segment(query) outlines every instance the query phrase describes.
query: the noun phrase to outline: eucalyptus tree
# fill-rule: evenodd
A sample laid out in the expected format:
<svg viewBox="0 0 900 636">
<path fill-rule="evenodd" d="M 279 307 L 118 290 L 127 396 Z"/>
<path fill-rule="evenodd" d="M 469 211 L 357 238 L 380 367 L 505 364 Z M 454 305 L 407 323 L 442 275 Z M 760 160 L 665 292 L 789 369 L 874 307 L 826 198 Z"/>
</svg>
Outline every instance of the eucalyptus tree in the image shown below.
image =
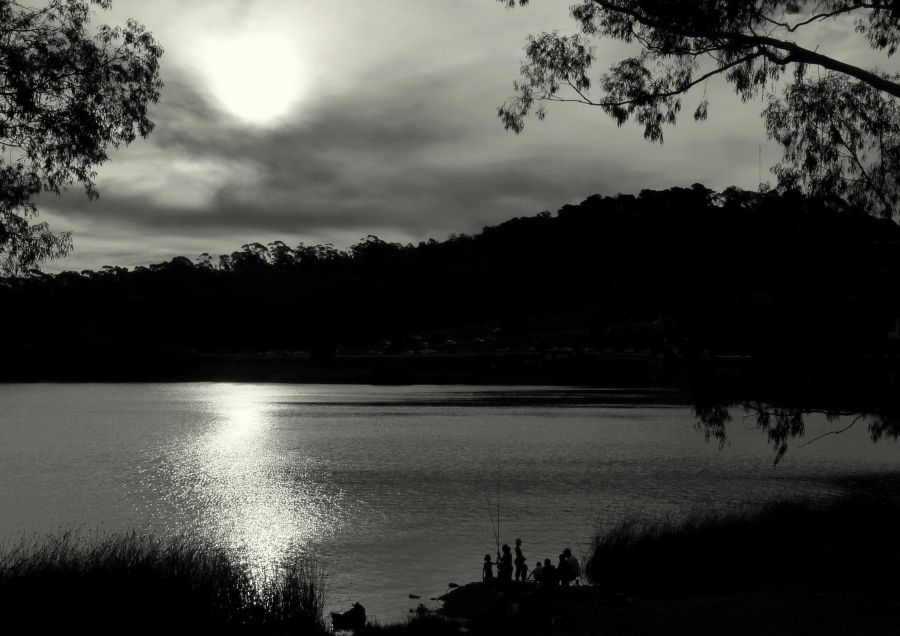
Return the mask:
<svg viewBox="0 0 900 636">
<path fill-rule="evenodd" d="M 94 9 L 109 10 L 112 0 L 50 0 L 41 4 L 0 0 L 0 205 L 0 268 L 7 274 L 16 274 L 46 259 L 64 256 L 72 247 L 69 233 L 53 233 L 46 223 L 36 221 L 35 197 L 42 192 L 57 193 L 78 183 L 92 199 L 98 195 L 95 185 L 96 167 L 107 160 L 110 149 L 129 144 L 139 136 L 147 137 L 155 126 L 148 116 L 148 107 L 159 100 L 161 85 L 158 66 L 163 49 L 143 26 L 130 19 L 125 26 L 91 25 Z"/>
<path fill-rule="evenodd" d="M 897 175 L 900 164 L 900 75 L 883 70 L 900 43 L 900 3 L 895 0 L 579 0 L 570 10 L 580 32 L 570 36 L 546 32 L 528 37 L 520 79 L 514 83 L 515 94 L 497 110 L 506 129 L 520 133 L 529 114 L 544 119 L 548 102 L 573 102 L 599 108 L 621 125 L 631 120 L 642 127 L 646 139 L 662 143 L 664 126 L 677 123 L 686 92 L 716 77 L 732 85 L 740 100 L 764 97 L 769 101 L 762 115 L 769 136 L 783 147 L 783 159 L 773 169 L 782 187 L 801 188 L 814 195 L 839 195 L 885 217 L 895 216 L 900 197 Z M 868 67 L 823 51 L 823 22 L 845 27 L 847 36 L 879 59 Z M 636 54 L 612 62 L 604 73 L 593 73 L 598 60 L 596 44 L 602 40 L 615 40 L 635 46 Z M 705 93 L 694 104 L 693 119 L 705 120 L 711 107 Z M 528 0 L 497 0 L 509 7 L 528 4 Z"/>
</svg>

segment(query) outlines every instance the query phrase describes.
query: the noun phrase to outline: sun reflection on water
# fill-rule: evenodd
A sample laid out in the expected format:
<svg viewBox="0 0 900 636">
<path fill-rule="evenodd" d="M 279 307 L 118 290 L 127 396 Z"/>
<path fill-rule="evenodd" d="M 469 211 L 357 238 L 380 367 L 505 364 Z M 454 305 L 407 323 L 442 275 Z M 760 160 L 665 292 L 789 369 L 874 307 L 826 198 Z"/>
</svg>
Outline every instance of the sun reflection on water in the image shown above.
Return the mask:
<svg viewBox="0 0 900 636">
<path fill-rule="evenodd" d="M 271 400 L 270 388 L 257 385 L 228 385 L 208 398 L 209 428 L 194 440 L 175 477 L 181 484 L 181 491 L 189 494 L 182 503 L 199 508 L 195 512 L 200 531 L 225 547 L 237 552 L 255 568 L 264 569 L 279 562 L 289 555 L 306 552 L 306 546 L 334 531 L 338 523 L 336 495 L 333 487 L 326 489 L 322 467 L 302 453 L 303 422 L 292 418 L 286 432 L 279 427 L 280 407 Z"/>
<path fill-rule="evenodd" d="M 253 443 L 260 435 L 264 434 L 267 422 L 262 405 L 248 401 L 246 396 L 238 396 L 230 395 L 221 402 L 221 424 L 214 434 L 210 447 L 223 454 L 241 448 L 244 442 Z"/>
</svg>

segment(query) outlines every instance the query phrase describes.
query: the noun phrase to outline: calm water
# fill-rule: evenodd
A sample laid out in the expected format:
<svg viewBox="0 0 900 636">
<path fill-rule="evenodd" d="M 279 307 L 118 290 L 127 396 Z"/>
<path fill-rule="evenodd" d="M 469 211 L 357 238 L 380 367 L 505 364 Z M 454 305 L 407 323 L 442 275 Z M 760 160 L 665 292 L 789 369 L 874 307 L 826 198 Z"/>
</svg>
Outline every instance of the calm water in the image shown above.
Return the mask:
<svg viewBox="0 0 900 636">
<path fill-rule="evenodd" d="M 496 550 L 489 508 L 496 508 L 499 487 L 502 542 L 521 537 L 528 563 L 556 555 L 567 545 L 580 553 L 595 527 L 637 512 L 646 517 L 678 516 L 696 508 L 723 507 L 787 497 L 839 493 L 841 476 L 897 470 L 900 453 L 895 442 L 870 443 L 863 423 L 842 435 L 828 437 L 802 449 L 797 442 L 776 468 L 764 436 L 737 412 L 729 433 L 732 444 L 722 449 L 705 442 L 688 407 L 666 405 L 666 394 L 637 395 L 621 391 L 474 387 L 393 387 L 196 383 L 117 385 L 0 385 L 0 540 L 65 528 L 139 529 L 165 535 L 198 531 L 263 566 L 294 550 L 315 555 L 328 574 L 329 607 L 341 610 L 357 599 L 382 620 L 399 620 L 417 601 L 408 600 L 410 592 L 428 598 L 447 591 L 447 583 L 479 579 L 482 555 Z M 812 419 L 806 437 L 843 425 Z"/>
</svg>

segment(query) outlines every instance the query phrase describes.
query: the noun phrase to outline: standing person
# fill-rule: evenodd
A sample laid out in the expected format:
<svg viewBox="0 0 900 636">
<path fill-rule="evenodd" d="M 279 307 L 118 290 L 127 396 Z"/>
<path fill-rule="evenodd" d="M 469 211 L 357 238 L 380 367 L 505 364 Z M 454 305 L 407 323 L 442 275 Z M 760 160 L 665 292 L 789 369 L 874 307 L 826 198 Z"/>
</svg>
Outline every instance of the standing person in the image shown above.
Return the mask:
<svg viewBox="0 0 900 636">
<path fill-rule="evenodd" d="M 515 551 L 515 558 L 514 562 L 515 566 L 515 571 L 514 580 L 523 582 L 524 584 L 527 578 L 528 568 L 525 562 L 527 560 L 523 555 L 521 548 L 522 540 L 517 537 L 515 544 L 516 544 Z"/>
<path fill-rule="evenodd" d="M 581 567 L 578 559 L 574 556 L 569 548 L 565 548 L 562 554 L 566 557 L 567 568 L 572 580 L 578 584 L 579 577 L 581 576 Z"/>
<path fill-rule="evenodd" d="M 483 583 L 488 586 L 492 586 L 494 577 L 493 572 L 493 563 L 491 560 L 490 554 L 485 554 L 484 558 L 483 567 Z"/>
<path fill-rule="evenodd" d="M 561 586 L 567 587 L 573 578 L 570 571 L 569 564 L 564 553 L 560 553 L 558 557 L 557 574 Z"/>
<path fill-rule="evenodd" d="M 498 578 L 503 585 L 509 585 L 512 579 L 513 567 L 511 548 L 507 543 L 502 546 L 502 553 L 497 563 L 498 569 Z"/>
</svg>

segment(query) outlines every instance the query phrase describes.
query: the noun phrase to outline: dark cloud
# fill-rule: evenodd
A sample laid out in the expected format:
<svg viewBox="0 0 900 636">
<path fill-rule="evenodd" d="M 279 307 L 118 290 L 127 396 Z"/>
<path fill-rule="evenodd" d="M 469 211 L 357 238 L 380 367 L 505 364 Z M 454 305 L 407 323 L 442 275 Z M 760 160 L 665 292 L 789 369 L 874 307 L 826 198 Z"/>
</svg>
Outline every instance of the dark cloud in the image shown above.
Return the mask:
<svg viewBox="0 0 900 636">
<path fill-rule="evenodd" d="M 207 209 L 162 205 L 145 196 L 109 193 L 93 203 L 76 193 L 65 194 L 59 202 L 46 201 L 47 208 L 66 210 L 67 218 L 139 232 L 145 229 L 179 231 L 186 235 L 233 234 L 237 243 L 246 241 L 256 233 L 320 234 L 324 231 L 359 228 L 361 236 L 388 228 L 424 238 L 444 232 L 471 232 L 485 224 L 500 222 L 512 216 L 533 214 L 547 207 L 554 209 L 596 191 L 612 192 L 615 172 L 625 172 L 621 167 L 609 163 L 602 172 L 610 177 L 570 174 L 561 165 L 548 169 L 544 162 L 531 159 L 504 164 L 450 170 L 411 166 L 391 182 L 370 187 L 364 183 L 355 183 L 351 175 L 322 184 L 315 183 L 316 175 L 295 174 L 294 189 L 252 191 L 252 196 L 226 185 L 215 196 Z"/>
<path fill-rule="evenodd" d="M 145 174 L 130 173 L 130 181 L 102 186 L 102 198 L 91 203 L 74 191 L 57 200 L 46 200 L 44 204 L 71 221 L 135 232 L 165 232 L 195 237 L 200 252 L 203 237 L 233 235 L 235 246 L 261 235 L 322 235 L 334 231 L 344 235 L 374 233 L 419 238 L 475 231 L 484 225 L 568 202 L 607 186 L 600 177 L 534 156 L 494 162 L 472 153 L 468 131 L 435 115 L 434 106 L 417 99 L 396 103 L 379 94 L 312 107 L 297 124 L 272 130 L 248 128 L 215 110 L 191 82 L 171 81 L 157 117 L 162 123 L 142 152 L 149 166 Z M 155 159 L 170 167 L 177 160 L 224 167 L 221 181 L 213 180 L 208 199 L 200 205 L 179 203 L 179 187 L 190 200 L 210 173 L 198 170 L 194 185 L 190 175 L 180 185 L 156 181 Z M 605 173 L 623 172 L 611 162 L 603 162 Z M 436 83 L 428 93 L 441 100 Z M 246 178 L 231 179 L 231 170 Z"/>
<path fill-rule="evenodd" d="M 618 127 L 600 111 L 575 106 L 552 108 L 547 123 L 529 122 L 526 133 L 517 137 L 503 131 L 494 111 L 511 90 L 526 33 L 565 26 L 565 7 L 538 7 L 508 13 L 489 0 L 430 3 L 397 0 L 369 12 L 350 0 L 312 6 L 300 3 L 177 3 L 172 0 L 142 6 L 122 0 L 120 11 L 141 15 L 167 46 L 164 96 L 153 112 L 158 125 L 151 137 L 115 154 L 99 173 L 100 200 L 91 202 L 76 191 L 40 200 L 42 209 L 55 228 L 75 231 L 76 255 L 54 268 L 146 263 L 176 255 L 233 250 L 248 241 L 280 239 L 346 245 L 370 233 L 401 242 L 477 231 L 484 225 L 576 202 L 594 193 L 611 194 L 703 182 L 714 188 L 756 185 L 760 144 L 768 165 L 779 156 L 767 143 L 759 116 L 762 104 L 739 104 L 728 85 L 703 86 L 712 102 L 710 120 L 701 126 L 685 116 L 660 147 L 645 143 L 637 126 Z M 210 25 L 257 18 L 276 4 L 284 13 L 282 22 L 303 18 L 307 36 L 317 42 L 316 82 L 283 119 L 268 126 L 251 126 L 223 112 L 198 72 L 189 44 Z M 602 47 L 598 54 L 612 61 L 622 52 Z"/>
</svg>

